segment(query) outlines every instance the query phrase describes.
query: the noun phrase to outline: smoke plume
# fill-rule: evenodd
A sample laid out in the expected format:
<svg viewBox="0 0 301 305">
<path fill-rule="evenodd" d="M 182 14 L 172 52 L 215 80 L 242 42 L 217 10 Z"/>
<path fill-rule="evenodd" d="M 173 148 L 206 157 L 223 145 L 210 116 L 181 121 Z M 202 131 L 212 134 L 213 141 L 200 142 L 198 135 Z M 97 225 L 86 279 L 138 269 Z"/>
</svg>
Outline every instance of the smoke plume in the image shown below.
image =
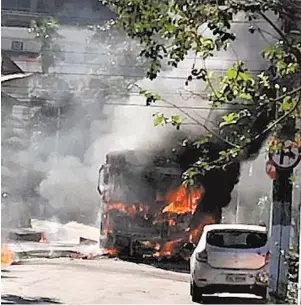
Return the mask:
<svg viewBox="0 0 301 305">
<path fill-rule="evenodd" d="M 61 34 L 63 36 L 60 47 L 65 52 L 63 61 L 54 67 L 55 76 L 49 77 L 36 76 L 31 82 L 30 96 L 44 97 L 51 105 L 44 108 L 43 121 L 37 119 L 36 133 L 31 137 L 29 148 L 13 153 L 10 157 L 14 163 L 18 161 L 20 166 L 15 173 L 19 173 L 20 181 L 7 186 L 10 192 L 19 195 L 25 194 L 32 205 L 33 216 L 48 218 L 55 217 L 63 222 L 74 220 L 90 224 L 96 223 L 100 203 L 100 199 L 96 191 L 98 169 L 105 160 L 105 155 L 110 151 L 128 149 L 150 151 L 169 154 L 173 152 L 178 155 L 181 168 L 185 170 L 200 157 L 200 151 L 178 146 L 179 142 L 188 137 L 193 140 L 204 133 L 203 122 L 212 128 L 217 128 L 217 120 L 227 109 L 211 112 L 207 100 L 201 97 L 207 91 L 199 82 L 193 83 L 187 88 L 183 85 L 196 58 L 191 53 L 178 69 L 163 72 L 153 83 L 143 79 L 144 71 L 140 64 L 126 61 L 123 46 L 129 43 L 123 36 L 115 38 L 115 45 L 108 51 L 109 46 L 100 40 L 96 41 L 91 31 L 69 27 L 62 27 Z M 265 64 L 260 59 L 260 51 L 268 38 L 257 35 L 245 34 L 249 25 L 238 23 L 234 25 L 238 40 L 230 51 L 222 53 L 207 62 L 206 67 L 210 70 L 225 69 L 238 59 L 246 60 L 252 70 L 265 69 Z M 229 204 L 234 186 L 238 181 L 240 172 L 240 162 L 235 162 L 225 170 L 214 170 L 200 180 L 206 191 L 200 209 L 208 211 L 219 210 Z M 181 132 L 176 131 L 172 126 L 161 126 L 154 129 L 152 115 L 157 112 L 162 112 L 167 115 L 177 113 L 181 115 L 184 121 Z M 126 92 L 125 87 L 131 82 L 137 82 L 141 86 L 160 94 L 163 100 L 160 104 L 149 107 L 145 107 L 145 100 L 134 89 Z M 207 145 L 213 159 L 221 150 L 225 149 L 225 144 L 216 139 Z M 138 52 L 138 48 L 132 46 L 127 55 L 134 59 Z M 252 150 L 252 155 L 258 152 L 264 139 L 261 139 Z M 267 117 L 254 127 L 261 129 L 266 124 Z M 203 60 L 196 60 L 196 65 L 200 68 L 204 66 Z M 48 115 L 46 110 L 51 108 L 56 114 Z M 41 110 L 37 102 L 36 115 Z M 246 154 L 246 160 L 251 154 L 249 150 Z M 60 133 L 56 132 L 59 123 Z M 20 167 L 26 168 L 26 174 Z M 59 107 L 63 113 L 58 113 Z M 115 54 L 110 53 L 114 48 Z"/>
</svg>

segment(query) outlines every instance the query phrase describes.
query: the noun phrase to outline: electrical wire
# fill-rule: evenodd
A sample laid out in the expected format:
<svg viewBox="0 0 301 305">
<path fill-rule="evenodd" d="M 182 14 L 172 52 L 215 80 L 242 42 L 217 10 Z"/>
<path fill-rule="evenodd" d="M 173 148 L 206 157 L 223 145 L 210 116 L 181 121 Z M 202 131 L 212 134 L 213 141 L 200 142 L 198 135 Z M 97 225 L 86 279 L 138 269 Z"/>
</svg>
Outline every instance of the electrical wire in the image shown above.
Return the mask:
<svg viewBox="0 0 301 305">
<path fill-rule="evenodd" d="M 176 109 L 171 105 L 160 105 L 157 103 L 164 103 L 164 101 L 160 100 L 158 102 L 148 106 L 146 104 L 132 103 L 118 103 L 100 102 L 100 104 L 123 106 L 152 107 Z M 181 104 L 176 106 L 182 109 L 201 110 L 208 110 L 212 109 L 217 111 L 220 110 L 228 110 L 228 107 L 222 107 L 222 106 L 215 108 L 211 106 L 195 106 L 181 105 Z M 28 87 L 11 86 L 9 87 L 2 87 L 4 93 L 9 94 L 15 93 L 15 95 L 11 97 L 18 99 L 24 99 L 23 92 L 19 92 L 20 96 L 16 95 L 16 89 L 21 89 L 28 90 Z M 128 93 L 127 98 L 137 97 L 144 98 L 144 96 L 138 92 L 134 92 L 118 90 L 111 90 L 114 92 L 110 95 L 113 97 L 115 96 L 118 97 L 118 94 L 123 95 Z M 208 91 L 206 94 L 205 90 L 202 94 L 201 92 L 195 93 L 186 93 L 186 100 L 201 99 L 208 100 Z M 180 92 L 165 92 L 164 95 L 165 98 L 171 97 L 172 98 L 176 96 L 185 100 L 183 95 L 180 94 Z M 229 106 L 235 106 L 233 105 L 242 106 L 250 106 L 253 104 L 249 103 L 233 102 L 229 102 L 224 105 Z M 96 96 L 91 98 L 87 95 L 74 91 L 75 92 L 70 91 L 70 93 L 79 93 L 79 97 L 83 99 L 97 100 L 99 98 Z M 49 90 L 52 95 L 57 93 L 59 94 L 63 94 L 63 92 L 59 90 Z M 107 91 L 107 89 L 95 89 L 99 93 Z M 94 89 L 86 88 L 91 92 Z M 89 104 L 90 102 L 85 101 L 84 104 Z M 41 90 L 45 90 L 47 95 L 47 90 L 41 88 Z M 9 89 L 13 90 L 11 93 Z M 204 96 L 200 95 L 204 94 Z"/>
<path fill-rule="evenodd" d="M 132 103 L 131 102 L 127 103 L 112 103 L 104 101 L 102 102 L 100 102 L 99 105 L 115 106 L 116 107 L 121 106 L 128 107 L 147 108 L 157 108 L 170 109 L 174 109 L 176 112 L 176 108 L 174 106 L 168 105 L 164 105 L 154 104 L 147 106 L 146 104 Z M 196 110 L 211 110 L 212 108 L 213 107 L 207 106 L 200 106 L 198 107 L 177 105 L 177 107 L 181 109 Z M 218 108 L 214 108 L 215 111 L 224 111 L 229 110 L 228 108 L 224 107 L 220 107 Z M 87 102 L 85 102 L 80 105 L 89 104 L 88 102 Z"/>
<path fill-rule="evenodd" d="M 136 74 L 116 73 L 111 73 L 95 72 L 91 73 L 77 72 L 53 72 L 47 75 L 62 75 L 83 76 L 103 76 L 124 77 L 133 77 L 140 78 L 145 78 L 145 74 Z M 156 79 L 161 79 L 182 80 L 186 81 L 188 77 L 172 76 L 167 76 L 161 75 L 159 74 Z M 26 71 L 26 73 L 34 73 L 38 75 L 44 74 L 42 72 L 30 71 Z M 223 69 L 219 69 L 215 68 L 211 70 L 213 70 L 216 72 L 224 72 L 227 70 Z M 253 69 L 255 70 L 250 70 L 251 73 L 259 73 L 263 70 L 259 69 L 257 70 Z"/>
<path fill-rule="evenodd" d="M 113 27 L 115 25 L 110 23 L 117 21 L 114 17 L 114 12 L 107 8 L 108 10 L 108 14 L 110 13 L 113 15 L 110 17 L 101 17 L 99 18 L 95 15 L 85 16 L 73 15 L 73 16 L 61 14 L 60 15 L 52 16 L 52 14 L 56 14 L 56 12 L 48 13 L 50 12 L 33 12 L 24 10 L 12 9 L 8 9 L 10 8 L 4 9 L 2 6 L 2 15 L 9 15 L 10 13 L 13 15 L 30 16 L 34 15 L 38 18 L 48 18 L 50 17 L 56 19 L 54 20 L 65 19 L 63 18 L 80 22 L 82 20 L 93 20 L 92 23 L 88 23 L 85 25 L 77 25 L 80 27 L 87 27 L 89 30 L 89 27 L 94 26 L 102 28 L 107 24 L 100 26 L 96 23 L 96 21 L 100 22 L 104 22 L 108 24 Z M 248 24 L 251 23 L 247 20 L 242 20 L 233 18 L 231 21 L 231 24 Z M 266 23 L 265 19 L 259 18 L 254 22 L 259 23 Z M 60 26 L 63 27 L 73 26 L 75 25 L 63 24 L 61 22 Z M 9 25 L 5 27 L 10 27 Z"/>
<path fill-rule="evenodd" d="M 89 55 L 116 55 L 116 53 L 108 51 L 105 52 L 101 51 L 93 51 L 95 52 L 89 51 L 79 51 L 81 52 L 75 51 L 62 50 L 58 51 L 52 51 L 53 54 L 58 54 L 62 53 L 67 54 Z M 230 61 L 231 63 L 232 59 L 230 58 L 226 58 L 220 59 L 216 57 L 214 58 L 215 57 L 207 59 L 205 60 L 208 61 L 219 61 L 221 60 L 226 61 Z M 193 56 L 188 56 L 184 58 L 190 60 L 194 60 L 196 58 Z M 246 62 L 256 62 L 256 60 L 250 60 L 246 59 Z M 4 48 L 4 51 L 14 53 L 14 51 L 12 50 L 5 50 Z M 18 56 L 23 56 L 21 51 L 18 51 Z M 137 56 L 138 58 L 139 51 L 138 46 L 137 49 Z M 82 46 L 89 46 L 89 44 L 82 44 Z M 12 37 L 8 37 L 2 36 L 2 38 L 11 38 Z M 24 39 L 27 40 L 35 40 L 33 39 Z M 120 57 L 124 57 L 124 55 L 120 55 Z M 118 45 L 120 44 L 116 44 L 116 48 Z M 204 59 L 200 58 L 198 59 L 202 60 Z M 26 52 L 27 51 L 22 51 L 24 52 Z M 67 41 L 66 41 L 66 42 L 70 43 Z M 101 44 L 101 42 L 98 43 Z M 100 45 L 99 48 L 101 48 Z M 114 48 L 114 46 L 111 47 Z M 115 56 L 118 57 L 118 56 L 119 55 Z M 103 41 L 102 44 L 104 43 Z M 31 57 L 34 58 L 36 57 Z"/>
</svg>

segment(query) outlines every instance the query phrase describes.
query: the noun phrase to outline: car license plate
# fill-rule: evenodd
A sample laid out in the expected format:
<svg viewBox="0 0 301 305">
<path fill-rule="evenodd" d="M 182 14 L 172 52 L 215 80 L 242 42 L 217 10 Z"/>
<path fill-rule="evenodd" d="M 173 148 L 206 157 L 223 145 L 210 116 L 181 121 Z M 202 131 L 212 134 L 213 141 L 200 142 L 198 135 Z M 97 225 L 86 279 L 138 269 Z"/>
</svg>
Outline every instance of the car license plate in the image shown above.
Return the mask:
<svg viewBox="0 0 301 305">
<path fill-rule="evenodd" d="M 226 276 L 226 281 L 229 282 L 235 283 L 244 282 L 246 281 L 246 276 L 244 275 L 237 275 L 233 274 L 229 274 L 227 275 Z"/>
</svg>

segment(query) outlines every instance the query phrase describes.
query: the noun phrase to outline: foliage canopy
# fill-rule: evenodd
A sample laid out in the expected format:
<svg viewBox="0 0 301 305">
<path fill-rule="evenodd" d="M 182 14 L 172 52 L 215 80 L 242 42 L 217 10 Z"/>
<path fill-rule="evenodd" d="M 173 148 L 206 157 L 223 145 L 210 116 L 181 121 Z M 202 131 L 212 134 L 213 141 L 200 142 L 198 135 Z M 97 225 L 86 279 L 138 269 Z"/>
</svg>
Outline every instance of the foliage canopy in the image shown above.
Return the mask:
<svg viewBox="0 0 301 305">
<path fill-rule="evenodd" d="M 61 37 L 58 32 L 59 30 L 59 24 L 55 19 L 51 18 L 45 18 L 45 19 L 34 21 L 33 20 L 30 27 L 28 30 L 29 32 L 34 34 L 36 40 L 40 45 L 40 55 L 39 53 L 41 64 L 43 74 L 48 74 L 49 68 L 55 65 L 56 59 L 62 59 L 62 53 L 60 48 L 58 44 L 56 44 L 56 40 Z"/>
<path fill-rule="evenodd" d="M 200 152 L 201 157 L 186 173 L 185 178 L 191 182 L 194 176 L 217 167 L 224 167 L 235 160 L 240 160 L 246 157 L 247 152 L 257 141 L 261 143 L 269 134 L 274 134 L 275 138 L 270 146 L 270 150 L 278 150 L 283 148 L 282 141 L 284 135 L 292 140 L 293 145 L 300 145 L 299 131 L 294 123 L 300 116 L 300 99 L 301 85 L 300 81 L 301 47 L 300 39 L 301 33 L 296 26 L 300 11 L 298 3 L 291 1 L 282 2 L 271 0 L 257 0 L 245 1 L 231 0 L 221 5 L 220 1 L 168 0 L 105 0 L 105 4 L 109 5 L 119 16 L 118 24 L 132 39 L 138 39 L 142 47 L 141 56 L 151 61 L 146 76 L 151 80 L 155 79 L 161 72 L 162 63 L 167 61 L 168 65 L 175 68 L 184 60 L 188 53 L 193 52 L 196 58 L 206 60 L 216 56 L 220 51 L 227 50 L 236 39 L 234 28 L 232 21 L 236 16 L 243 14 L 250 33 L 261 32 L 260 23 L 255 22 L 260 19 L 270 26 L 277 37 L 274 44 L 269 44 L 262 50 L 261 55 L 269 64 L 269 68 L 256 74 L 250 73 L 247 64 L 238 58 L 234 65 L 225 71 L 223 76 L 213 80 L 212 73 L 203 67 L 199 68 L 193 65 L 187 78 L 186 85 L 193 80 L 205 82 L 210 90 L 209 101 L 213 109 L 236 104 L 240 105 L 223 116 L 216 131 L 212 130 L 205 126 L 207 133 L 194 144 L 199 148 L 213 137 L 223 141 L 225 149 L 220 152 L 219 157 L 213 159 Z M 155 125 L 170 123 L 179 128 L 182 122 L 181 118 L 178 114 L 168 118 L 162 113 L 155 117 Z M 148 105 L 159 100 L 159 95 L 145 91 L 141 91 L 146 97 Z M 213 34 L 209 37 L 205 37 L 200 29 L 205 24 Z M 270 17 L 270 11 L 279 16 L 279 22 L 273 21 Z"/>
</svg>

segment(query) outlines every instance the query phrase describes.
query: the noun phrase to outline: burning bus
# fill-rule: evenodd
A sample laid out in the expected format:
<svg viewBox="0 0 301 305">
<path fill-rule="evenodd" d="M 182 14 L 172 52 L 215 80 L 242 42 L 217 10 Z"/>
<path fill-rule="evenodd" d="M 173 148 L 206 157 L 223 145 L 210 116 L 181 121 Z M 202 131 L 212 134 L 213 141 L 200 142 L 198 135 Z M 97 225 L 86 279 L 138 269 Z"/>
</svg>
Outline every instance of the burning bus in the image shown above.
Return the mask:
<svg viewBox="0 0 301 305">
<path fill-rule="evenodd" d="M 165 158 L 149 152 L 139 151 L 117 151 L 107 154 L 105 164 L 101 166 L 99 171 L 98 190 L 102 198 L 102 215 L 100 231 L 100 243 L 106 250 L 107 254 L 116 255 L 123 255 L 137 257 L 180 257 L 185 258 L 193 248 L 192 245 L 197 243 L 203 228 L 206 224 L 215 223 L 219 221 L 215 213 L 203 213 L 200 204 L 205 191 L 201 185 L 196 185 L 187 189 L 182 183 L 181 178 L 183 171 L 175 154 Z"/>
</svg>

